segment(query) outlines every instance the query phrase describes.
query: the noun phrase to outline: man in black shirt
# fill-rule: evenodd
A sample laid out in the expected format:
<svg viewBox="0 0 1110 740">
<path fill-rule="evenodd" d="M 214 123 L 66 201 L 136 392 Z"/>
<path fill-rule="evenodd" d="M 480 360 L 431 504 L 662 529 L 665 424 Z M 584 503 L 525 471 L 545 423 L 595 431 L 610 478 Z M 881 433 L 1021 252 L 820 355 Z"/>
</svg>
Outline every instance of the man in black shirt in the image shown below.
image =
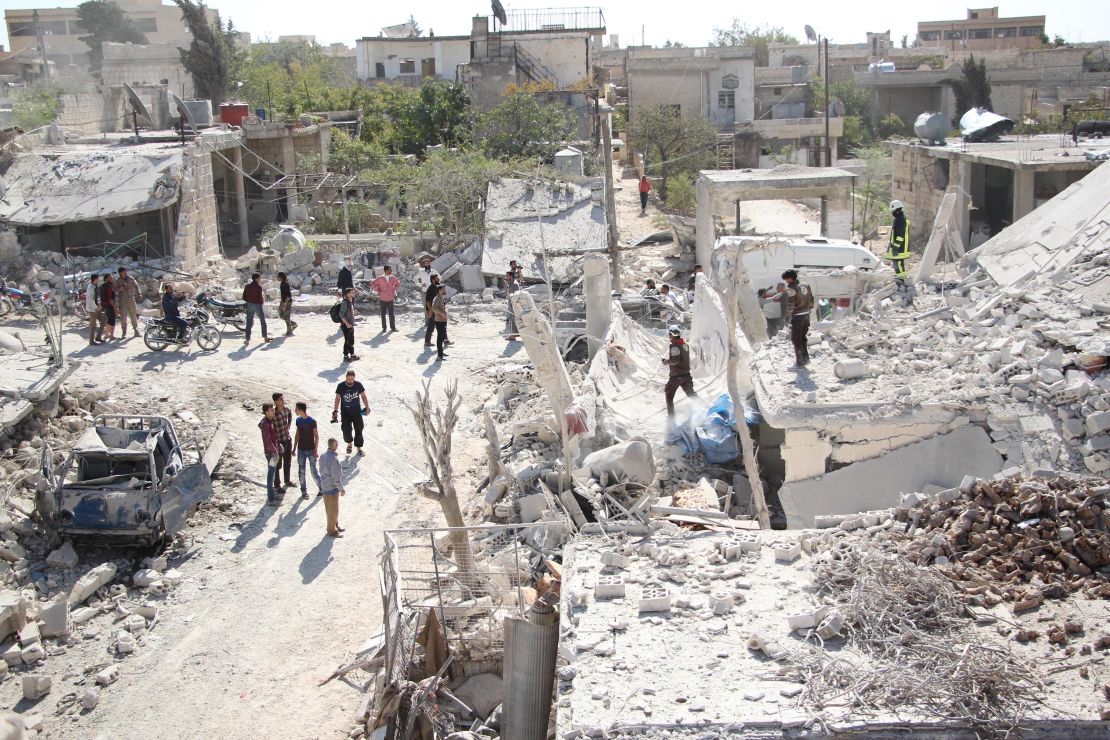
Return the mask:
<svg viewBox="0 0 1110 740">
<path fill-rule="evenodd" d="M 336 388 L 335 397 L 331 422 L 335 424 L 339 416 L 343 438 L 347 444 L 346 453 L 351 455 L 352 447 L 352 440 L 357 451 L 357 455 L 363 455 L 363 431 L 364 425 L 363 416 L 369 412 L 368 402 L 364 386 L 359 382 L 355 380 L 355 370 L 348 370 L 344 382 L 338 384 Z"/>
<path fill-rule="evenodd" d="M 344 258 L 344 263 L 338 273 L 337 284 L 337 288 L 341 296 L 345 295 L 346 289 L 354 287 L 352 267 L 352 261 L 349 256 Z"/>
<path fill-rule="evenodd" d="M 291 320 L 292 298 L 291 287 L 284 272 L 279 272 L 278 274 L 280 293 L 280 297 L 278 309 L 279 317 L 284 320 L 286 327 L 286 336 L 292 335 L 295 328 L 297 328 L 297 323 Z"/>
<path fill-rule="evenodd" d="M 438 294 L 440 279 L 439 274 L 433 274 L 430 279 L 431 281 L 430 286 L 425 290 L 424 303 L 426 319 L 426 323 L 424 347 L 429 349 L 433 346 L 431 340 L 432 334 L 435 328 L 435 320 L 432 311 L 432 304 Z"/>
</svg>

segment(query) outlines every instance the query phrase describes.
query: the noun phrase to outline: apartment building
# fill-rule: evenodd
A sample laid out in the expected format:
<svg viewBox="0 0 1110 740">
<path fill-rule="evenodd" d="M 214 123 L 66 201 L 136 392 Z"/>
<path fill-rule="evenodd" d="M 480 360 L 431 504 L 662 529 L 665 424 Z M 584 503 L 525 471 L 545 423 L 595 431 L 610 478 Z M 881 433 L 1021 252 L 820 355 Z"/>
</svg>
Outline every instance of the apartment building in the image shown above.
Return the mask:
<svg viewBox="0 0 1110 740">
<path fill-rule="evenodd" d="M 999 17 L 999 7 L 968 9 L 966 19 L 943 21 L 926 21 L 918 23 L 917 39 L 922 46 L 939 46 L 952 50 L 978 51 L 1012 49 L 1039 49 L 1044 47 L 1045 16 Z"/>
</svg>

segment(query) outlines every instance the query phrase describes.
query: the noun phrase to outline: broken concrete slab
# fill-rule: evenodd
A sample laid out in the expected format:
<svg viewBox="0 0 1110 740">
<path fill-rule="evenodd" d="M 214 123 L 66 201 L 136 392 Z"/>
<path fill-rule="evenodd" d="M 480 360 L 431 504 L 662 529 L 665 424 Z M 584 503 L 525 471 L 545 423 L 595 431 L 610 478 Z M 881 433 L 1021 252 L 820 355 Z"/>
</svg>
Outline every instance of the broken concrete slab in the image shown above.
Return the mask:
<svg viewBox="0 0 1110 740">
<path fill-rule="evenodd" d="M 68 597 L 68 605 L 73 606 L 82 604 L 100 588 L 108 583 L 115 577 L 117 569 L 115 564 L 109 562 L 92 569 L 76 582 Z"/>
<path fill-rule="evenodd" d="M 52 552 L 47 557 L 47 565 L 51 567 L 68 570 L 76 567 L 79 563 L 79 557 L 71 543 L 67 541 L 63 545 Z"/>
<path fill-rule="evenodd" d="M 64 637 L 69 635 L 72 630 L 67 599 L 63 596 L 59 596 L 42 607 L 39 611 L 37 618 L 41 624 L 41 633 L 43 637 Z"/>
<path fill-rule="evenodd" d="M 33 675 L 24 675 L 22 679 L 22 689 L 24 699 L 30 701 L 37 701 L 43 698 L 51 691 L 52 685 L 52 680 L 51 676 Z"/>
<path fill-rule="evenodd" d="M 627 481 L 643 485 L 651 485 L 655 477 L 655 465 L 651 445 L 642 438 L 636 438 L 596 451 L 586 456 L 582 462 L 581 471 L 592 477 L 601 478 L 603 474 L 609 476 L 612 481 Z"/>
<path fill-rule="evenodd" d="M 471 292 L 480 292 L 486 288 L 485 278 L 483 276 L 481 267 L 476 265 L 464 265 L 460 271 L 460 282 L 463 290 Z"/>
</svg>

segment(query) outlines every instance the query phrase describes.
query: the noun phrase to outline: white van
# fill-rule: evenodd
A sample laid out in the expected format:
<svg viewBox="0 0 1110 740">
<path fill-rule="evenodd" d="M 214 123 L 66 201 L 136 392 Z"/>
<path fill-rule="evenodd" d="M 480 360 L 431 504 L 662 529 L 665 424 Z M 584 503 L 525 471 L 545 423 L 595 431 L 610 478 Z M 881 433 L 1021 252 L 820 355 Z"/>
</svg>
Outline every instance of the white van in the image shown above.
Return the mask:
<svg viewBox="0 0 1110 740">
<path fill-rule="evenodd" d="M 850 266 L 863 270 L 872 270 L 880 268 L 880 259 L 867 249 L 846 240 L 818 237 L 779 237 L 765 245 L 762 239 L 751 237 L 724 237 L 728 239 L 741 240 L 744 245 L 743 262 L 752 287 L 756 289 L 774 286 L 781 282 L 781 275 L 787 269 L 797 269 L 804 281 L 804 273 L 811 270 L 841 269 Z"/>
</svg>

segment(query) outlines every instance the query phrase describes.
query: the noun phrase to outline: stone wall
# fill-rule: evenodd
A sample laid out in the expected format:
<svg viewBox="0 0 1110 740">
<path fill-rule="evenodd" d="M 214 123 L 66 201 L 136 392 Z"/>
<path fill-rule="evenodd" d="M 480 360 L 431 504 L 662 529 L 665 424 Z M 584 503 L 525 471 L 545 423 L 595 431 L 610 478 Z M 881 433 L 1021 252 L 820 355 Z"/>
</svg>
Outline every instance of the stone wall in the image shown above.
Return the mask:
<svg viewBox="0 0 1110 740">
<path fill-rule="evenodd" d="M 169 90 L 183 98 L 194 98 L 194 87 L 192 79 L 181 63 L 179 51 L 174 45 L 141 45 L 105 43 L 102 76 L 102 82 L 105 87 L 122 84 L 158 84 L 167 79 Z"/>
<path fill-rule="evenodd" d="M 92 133 L 99 133 L 105 131 L 114 131 L 114 128 L 104 128 L 114 123 L 107 109 L 104 96 L 98 93 L 79 93 L 77 94 L 67 94 L 60 96 L 58 114 L 55 121 L 64 129 L 71 132 Z"/>
<path fill-rule="evenodd" d="M 919 249 L 925 245 L 920 241 L 930 230 L 949 182 L 951 171 L 946 177 L 940 159 L 932 156 L 922 147 L 897 147 L 893 149 L 892 164 L 892 198 L 900 200 L 905 204 L 911 230 L 911 251 L 919 251 L 914 248 L 915 240 Z"/>
<path fill-rule="evenodd" d="M 208 258 L 218 256 L 220 251 L 217 206 L 213 181 L 212 156 L 208 151 L 193 145 L 184 156 L 184 168 L 181 181 L 178 220 L 174 251 L 175 256 L 181 259 L 185 270 L 196 268 Z"/>
</svg>

